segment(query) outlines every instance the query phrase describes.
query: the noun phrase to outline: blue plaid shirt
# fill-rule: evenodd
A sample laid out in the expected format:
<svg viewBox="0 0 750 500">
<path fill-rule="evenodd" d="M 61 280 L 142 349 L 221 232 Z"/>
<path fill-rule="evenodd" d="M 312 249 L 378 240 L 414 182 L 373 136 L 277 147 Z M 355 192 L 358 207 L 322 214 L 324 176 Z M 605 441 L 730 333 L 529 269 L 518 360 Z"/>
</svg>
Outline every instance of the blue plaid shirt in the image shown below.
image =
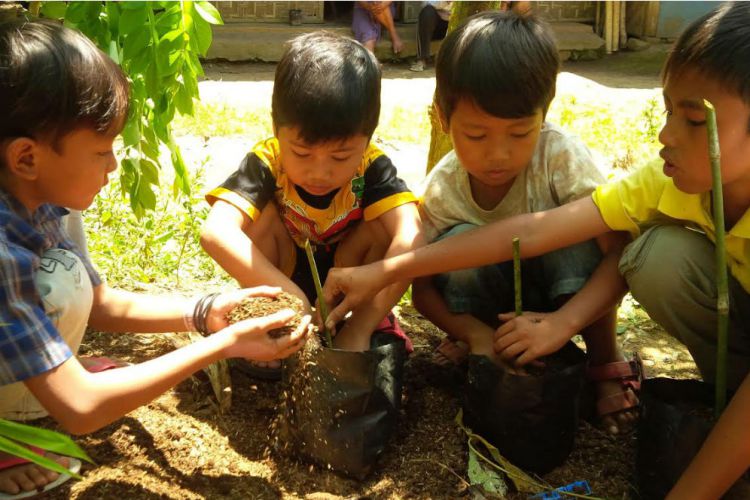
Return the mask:
<svg viewBox="0 0 750 500">
<path fill-rule="evenodd" d="M 62 225 L 61 217 L 69 212 L 63 208 L 50 205 L 42 205 L 33 214 L 6 191 L 0 188 L 0 385 L 21 381 L 48 371 L 64 362 L 73 354 L 47 316 L 35 283 L 35 279 L 43 252 L 51 248 L 60 248 L 72 251 L 80 257 L 88 272 L 93 286 L 99 285 L 101 280 L 88 259 L 70 239 Z"/>
</svg>

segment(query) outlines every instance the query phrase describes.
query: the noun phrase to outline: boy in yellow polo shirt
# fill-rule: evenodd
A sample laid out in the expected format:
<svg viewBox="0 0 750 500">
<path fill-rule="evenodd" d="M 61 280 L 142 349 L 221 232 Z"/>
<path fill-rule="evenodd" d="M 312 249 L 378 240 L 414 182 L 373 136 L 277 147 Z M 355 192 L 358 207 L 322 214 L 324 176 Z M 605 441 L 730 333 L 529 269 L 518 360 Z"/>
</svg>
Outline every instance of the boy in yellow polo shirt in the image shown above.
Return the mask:
<svg viewBox="0 0 750 500">
<path fill-rule="evenodd" d="M 709 100 L 716 108 L 721 154 L 725 216 L 727 228 L 726 245 L 730 274 L 729 383 L 736 394 L 702 448 L 669 495 L 669 499 L 718 498 L 750 465 L 750 376 L 750 164 L 750 2 L 722 5 L 692 24 L 679 38 L 667 61 L 664 72 L 664 96 L 667 118 L 660 135 L 662 164 L 646 166 L 626 179 L 598 187 L 593 196 L 544 212 L 521 215 L 489 224 L 477 229 L 380 262 L 353 269 L 332 269 L 326 281 L 326 296 L 329 301 L 345 293 L 345 298 L 331 313 L 328 321 L 334 321 L 350 308 L 393 281 L 511 260 L 511 240 L 515 236 L 522 238 L 522 257 L 533 257 L 613 231 L 627 231 L 636 239 L 626 248 L 619 267 L 635 298 L 667 331 L 687 345 L 705 379 L 711 381 L 715 372 L 717 314 L 714 251 L 714 229 L 711 216 L 711 181 L 703 99 Z M 530 347 L 521 338 L 497 332 L 494 349 L 520 354 Z"/>
<path fill-rule="evenodd" d="M 231 275 L 241 283 L 272 284 L 298 296 L 309 306 L 315 299 L 315 290 L 303 248 L 305 240 L 310 239 L 322 277 L 332 265 L 358 265 L 415 248 L 421 241 L 421 232 L 415 197 L 397 174 L 394 164 L 370 140 L 380 116 L 380 67 L 374 56 L 355 40 L 325 32 L 312 32 L 291 40 L 276 69 L 272 100 L 273 138 L 259 142 L 242 161 L 237 171 L 206 196 L 212 207 L 201 236 L 202 247 Z M 362 352 L 370 348 L 371 334 L 376 331 L 404 338 L 408 351 L 410 344 L 390 311 L 409 285 L 405 282 L 384 290 L 372 301 L 357 308 L 336 335 L 334 343 L 337 348 Z M 277 360 L 274 365 L 245 367 L 252 375 L 268 378 L 281 376 Z"/>
</svg>

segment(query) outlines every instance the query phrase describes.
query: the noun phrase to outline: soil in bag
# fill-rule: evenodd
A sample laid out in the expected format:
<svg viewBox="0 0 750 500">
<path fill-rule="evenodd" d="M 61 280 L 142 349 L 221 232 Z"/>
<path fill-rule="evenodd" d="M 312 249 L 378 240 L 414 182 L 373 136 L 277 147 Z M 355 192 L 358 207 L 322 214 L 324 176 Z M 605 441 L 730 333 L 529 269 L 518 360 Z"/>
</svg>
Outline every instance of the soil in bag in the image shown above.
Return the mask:
<svg viewBox="0 0 750 500">
<path fill-rule="evenodd" d="M 375 333 L 372 338 L 370 351 L 354 352 L 324 348 L 317 342 L 309 342 L 299 355 L 292 358 L 285 364 L 283 377 L 284 389 L 281 414 L 277 424 L 278 432 L 277 448 L 284 453 L 299 458 L 303 458 L 354 478 L 363 479 L 372 469 L 395 428 L 400 406 L 406 355 L 404 341 L 392 335 Z"/>
<path fill-rule="evenodd" d="M 663 499 L 672 488 L 699 450 L 714 424 L 713 419 L 714 389 L 713 385 L 697 380 L 679 380 L 664 378 L 654 378 L 643 381 L 640 397 L 641 405 L 641 414 L 638 425 L 638 444 L 636 464 L 637 483 L 641 498 L 645 500 L 656 499 Z M 722 498 L 729 499 L 750 499 L 750 475 L 747 471 Z"/>
<path fill-rule="evenodd" d="M 464 400 L 464 412 L 467 425 L 498 448 L 501 454 L 515 465 L 526 471 L 544 474 L 563 462 L 572 449 L 578 422 L 581 390 L 583 385 L 585 364 L 585 354 L 570 341 L 557 352 L 542 359 L 545 364 L 545 368 L 532 370 L 526 375 L 518 375 L 496 365 L 486 356 L 470 355 L 466 390 Z"/>
</svg>

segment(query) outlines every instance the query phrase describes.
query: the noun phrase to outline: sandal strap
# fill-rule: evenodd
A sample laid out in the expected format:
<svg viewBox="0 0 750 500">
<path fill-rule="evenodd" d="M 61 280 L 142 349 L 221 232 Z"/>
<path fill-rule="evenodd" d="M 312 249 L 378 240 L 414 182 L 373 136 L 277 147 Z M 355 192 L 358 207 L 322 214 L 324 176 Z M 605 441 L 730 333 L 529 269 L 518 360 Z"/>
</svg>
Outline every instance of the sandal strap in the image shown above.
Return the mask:
<svg viewBox="0 0 750 500">
<path fill-rule="evenodd" d="M 28 464 L 32 462 L 24 458 L 18 457 L 10 457 L 1 461 L 0 462 L 0 471 L 3 470 L 8 469 L 15 466 Z M 39 455 L 44 455 L 44 450 L 35 446 L 28 446 L 29 450 Z"/>
<path fill-rule="evenodd" d="M 597 366 L 587 366 L 587 377 L 593 381 L 620 380 L 625 385 L 632 387 L 637 391 L 640 387 L 640 383 L 643 377 L 643 371 L 642 362 L 638 353 L 634 353 L 633 359 L 626 361 L 613 362 Z"/>
<path fill-rule="evenodd" d="M 596 404 L 597 409 L 597 413 L 600 417 L 617 413 L 631 409 L 639 406 L 639 401 L 632 391 L 626 390 L 626 391 L 615 394 L 599 399 Z"/>
</svg>

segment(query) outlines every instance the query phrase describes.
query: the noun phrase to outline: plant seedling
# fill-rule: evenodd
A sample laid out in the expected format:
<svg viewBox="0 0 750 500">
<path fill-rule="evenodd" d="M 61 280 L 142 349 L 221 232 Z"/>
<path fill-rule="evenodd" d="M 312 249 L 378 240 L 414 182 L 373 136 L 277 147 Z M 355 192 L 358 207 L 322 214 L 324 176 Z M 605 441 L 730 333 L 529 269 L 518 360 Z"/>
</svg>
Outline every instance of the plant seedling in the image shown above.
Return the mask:
<svg viewBox="0 0 750 500">
<path fill-rule="evenodd" d="M 715 230 L 716 274 L 717 290 L 718 294 L 717 305 L 718 318 L 717 323 L 717 363 L 715 405 L 715 415 L 717 419 L 726 405 L 727 361 L 728 340 L 727 336 L 729 312 L 728 281 L 725 248 L 725 229 L 723 201 L 723 193 L 721 177 L 720 150 L 715 109 L 709 101 L 704 100 L 709 151 L 712 175 L 712 203 L 713 219 Z"/>
<path fill-rule="evenodd" d="M 316 291 L 318 306 L 323 324 L 323 331 L 325 335 L 327 347 L 331 348 L 333 345 L 330 330 L 325 326 L 328 315 L 328 308 L 323 295 L 322 287 L 320 278 L 309 239 L 305 240 L 305 252 L 307 256 Z"/>
</svg>

